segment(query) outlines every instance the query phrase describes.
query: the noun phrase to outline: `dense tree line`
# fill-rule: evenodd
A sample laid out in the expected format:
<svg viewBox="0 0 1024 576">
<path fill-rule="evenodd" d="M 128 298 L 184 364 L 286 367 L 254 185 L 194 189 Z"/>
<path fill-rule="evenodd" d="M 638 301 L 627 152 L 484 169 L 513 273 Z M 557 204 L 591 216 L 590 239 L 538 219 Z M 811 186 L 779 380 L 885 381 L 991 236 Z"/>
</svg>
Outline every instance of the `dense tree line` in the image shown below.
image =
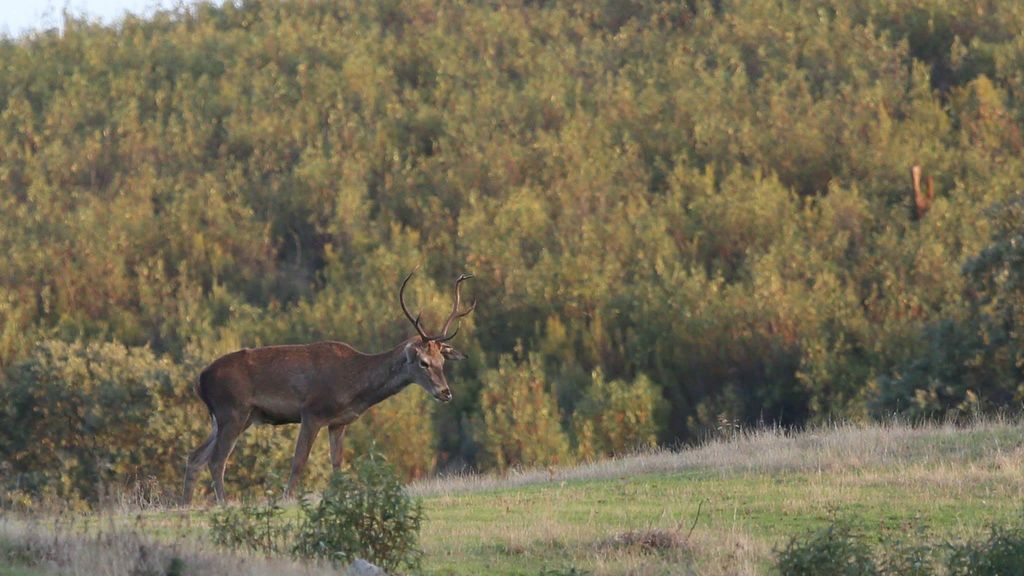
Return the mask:
<svg viewBox="0 0 1024 576">
<path fill-rule="evenodd" d="M 161 491 L 174 486 L 187 449 L 203 438 L 207 414 L 189 390 L 197 370 L 220 354 L 242 347 L 333 338 L 369 351 L 383 350 L 410 334 L 395 297 L 403 273 L 424 264 L 409 296 L 431 325 L 444 317 L 456 273 L 471 270 L 479 309 L 465 321 L 456 343 L 470 358 L 454 369 L 455 405 L 437 407 L 413 390 L 384 403 L 349 434 L 351 451 L 376 442 L 410 477 L 453 466 L 498 467 L 564 461 L 650 443 L 690 440 L 723 425 L 806 422 L 905 413 L 928 416 L 1018 407 L 1024 395 L 1024 247 L 1021 192 L 1024 188 L 1024 6 L 1009 0 L 927 0 L 492 2 L 246 1 L 185 7 L 107 26 L 67 15 L 61 29 L 0 40 L 0 471 L 9 501 L 41 496 L 98 499 L 102 486 L 151 477 Z M 247 432 L 233 460 L 235 482 L 254 488 L 285 472 L 294 432 Z M 317 445 L 312 483 L 327 475 L 326 448 Z M 910 173 L 923 167 L 916 203 Z"/>
</svg>

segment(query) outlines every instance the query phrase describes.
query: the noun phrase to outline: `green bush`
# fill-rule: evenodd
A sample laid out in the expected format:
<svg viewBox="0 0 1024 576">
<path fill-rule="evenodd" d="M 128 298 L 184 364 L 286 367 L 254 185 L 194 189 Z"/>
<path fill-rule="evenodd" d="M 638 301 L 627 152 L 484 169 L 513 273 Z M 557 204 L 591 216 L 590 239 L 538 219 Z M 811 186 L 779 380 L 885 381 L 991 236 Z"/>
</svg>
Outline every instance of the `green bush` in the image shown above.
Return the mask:
<svg viewBox="0 0 1024 576">
<path fill-rule="evenodd" d="M 592 384 L 576 407 L 572 419 L 577 446 L 577 455 L 584 460 L 604 455 L 613 455 L 655 445 L 660 426 L 658 421 L 663 403 L 660 392 L 645 375 L 639 375 L 631 384 L 621 380 L 606 381 L 600 369 L 592 373 Z"/>
<path fill-rule="evenodd" d="M 476 436 L 480 446 L 479 462 L 485 467 L 503 470 L 516 466 L 539 466 L 565 463 L 569 461 L 569 445 L 567 436 L 561 427 L 557 400 L 546 384 L 545 375 L 538 356 L 530 355 L 526 362 L 517 363 L 508 355 L 502 355 L 498 370 L 490 370 L 483 375 L 483 387 L 480 394 L 480 412 L 478 416 Z"/>
<path fill-rule="evenodd" d="M 354 460 L 351 469 L 333 475 L 329 484 L 318 503 L 304 497 L 301 503 L 302 519 L 298 522 L 294 552 L 299 557 L 324 559 L 344 565 L 358 558 L 364 558 L 390 571 L 403 567 L 413 570 L 418 569 L 422 552 L 417 545 L 422 516 L 422 507 L 420 501 L 407 495 L 393 466 L 376 453 Z"/>
<path fill-rule="evenodd" d="M 901 535 L 892 537 L 886 536 L 885 540 L 886 544 L 881 551 L 878 560 L 880 573 L 889 576 L 932 576 L 938 572 L 943 548 L 926 541 L 925 536 L 924 526 L 918 525 L 914 535 L 909 538 Z"/>
<path fill-rule="evenodd" d="M 805 539 L 793 538 L 778 555 L 775 568 L 778 573 L 784 576 L 869 576 L 881 574 L 872 556 L 872 550 L 861 535 L 857 534 L 847 523 L 832 523 L 828 527 L 810 535 Z"/>
<path fill-rule="evenodd" d="M 988 537 L 951 545 L 947 565 L 948 575 L 953 576 L 1024 576 L 1024 524 L 1018 523 L 1008 526 L 991 526 Z"/>
<path fill-rule="evenodd" d="M 7 488 L 15 488 L 37 500 L 48 496 L 68 502 L 95 502 L 107 491 L 131 484 L 148 485 L 148 479 L 174 480 L 176 490 L 189 429 L 204 425 L 201 419 L 190 424 L 181 403 L 189 392 L 188 380 L 181 366 L 152 353 L 148 348 L 126 347 L 118 343 L 95 342 L 87 343 L 50 340 L 39 343 L 27 358 L 10 368 L 7 385 L 0 388 L 0 459 L 7 463 Z"/>
<path fill-rule="evenodd" d="M 868 536 L 855 530 L 847 523 L 834 521 L 828 527 L 799 538 L 794 538 L 777 554 L 775 572 L 787 576 L 812 575 L 843 575 L 930 576 L 938 573 L 953 576 L 1024 576 L 1024 524 L 1020 520 L 1006 525 L 990 525 L 988 536 L 957 543 L 934 544 L 926 541 L 924 527 L 918 526 L 915 537 L 884 538 L 880 545 L 873 547 Z"/>
<path fill-rule="evenodd" d="M 284 521 L 284 508 L 274 499 L 265 504 L 248 503 L 240 506 L 222 507 L 215 510 L 209 515 L 210 533 L 214 543 L 231 549 L 268 554 L 276 554 L 289 550 L 289 536 L 292 532 L 292 524 Z"/>
<path fill-rule="evenodd" d="M 989 245 L 964 262 L 962 274 L 966 287 L 966 309 L 956 314 L 950 314 L 923 327 L 919 332 L 914 356 L 895 368 L 893 375 L 879 378 L 875 399 L 875 411 L 882 414 L 898 411 L 914 417 L 938 417 L 1000 412 L 1008 408 L 1019 409 L 1024 401 L 1024 334 L 1020 327 L 1024 321 L 1024 216 L 1024 193 L 988 209 L 988 223 L 992 227 Z"/>
</svg>

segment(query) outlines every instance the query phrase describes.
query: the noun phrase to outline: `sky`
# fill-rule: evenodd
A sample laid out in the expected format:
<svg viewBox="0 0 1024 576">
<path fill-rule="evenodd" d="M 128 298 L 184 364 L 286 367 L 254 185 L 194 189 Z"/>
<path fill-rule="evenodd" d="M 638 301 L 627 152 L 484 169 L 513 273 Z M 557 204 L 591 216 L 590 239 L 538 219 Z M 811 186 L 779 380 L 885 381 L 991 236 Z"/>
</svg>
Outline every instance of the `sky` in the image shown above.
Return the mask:
<svg viewBox="0 0 1024 576">
<path fill-rule="evenodd" d="M 127 11 L 137 14 L 150 14 L 157 8 L 170 8 L 181 3 L 183 0 L 0 0 L 0 35 L 15 37 L 32 30 L 60 27 L 62 11 L 66 8 L 75 15 L 84 15 L 91 19 L 96 19 L 108 24 L 120 19 Z"/>
</svg>

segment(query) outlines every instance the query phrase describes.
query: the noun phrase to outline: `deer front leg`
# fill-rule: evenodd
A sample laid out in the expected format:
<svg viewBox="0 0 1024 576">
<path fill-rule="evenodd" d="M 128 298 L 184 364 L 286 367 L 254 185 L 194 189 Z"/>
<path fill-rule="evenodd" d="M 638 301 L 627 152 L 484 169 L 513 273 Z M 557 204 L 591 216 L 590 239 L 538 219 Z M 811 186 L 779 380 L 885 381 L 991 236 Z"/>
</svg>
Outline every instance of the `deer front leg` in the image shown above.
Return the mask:
<svg viewBox="0 0 1024 576">
<path fill-rule="evenodd" d="M 343 424 L 339 425 L 329 425 L 330 454 L 333 470 L 338 471 L 343 463 L 343 440 L 347 426 Z"/>
<path fill-rule="evenodd" d="M 286 499 L 293 495 L 295 487 L 308 459 L 312 445 L 321 427 L 320 423 L 313 423 L 310 419 L 304 418 L 302 421 L 299 435 L 292 463 L 290 477 L 284 495 Z"/>
</svg>

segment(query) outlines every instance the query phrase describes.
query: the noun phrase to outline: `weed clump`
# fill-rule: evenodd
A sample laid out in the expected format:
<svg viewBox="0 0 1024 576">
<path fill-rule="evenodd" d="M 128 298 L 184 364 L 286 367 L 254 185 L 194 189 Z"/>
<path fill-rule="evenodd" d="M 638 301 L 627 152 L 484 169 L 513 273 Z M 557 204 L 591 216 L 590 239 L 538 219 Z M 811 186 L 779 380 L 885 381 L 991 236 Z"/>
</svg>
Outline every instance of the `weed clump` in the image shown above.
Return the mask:
<svg viewBox="0 0 1024 576">
<path fill-rule="evenodd" d="M 365 559 L 389 571 L 404 568 L 414 572 L 419 569 L 422 552 L 417 544 L 422 518 L 422 506 L 420 501 L 407 495 L 394 467 L 378 454 L 372 453 L 355 461 L 350 469 L 334 474 L 319 501 L 303 495 L 298 519 L 289 520 L 285 509 L 275 502 L 218 509 L 210 515 L 210 532 L 214 542 L 229 549 L 271 554 L 288 554 L 297 559 L 314 559 L 325 560 L 341 565 L 349 564 L 359 558 Z"/>
<path fill-rule="evenodd" d="M 287 541 L 291 526 L 283 520 L 284 509 L 275 499 L 265 504 L 248 503 L 238 507 L 225 507 L 214 511 L 209 517 L 211 537 L 215 544 L 231 549 L 270 554 L 276 554 L 289 551 L 290 547 Z"/>
<path fill-rule="evenodd" d="M 956 543 L 932 543 L 925 541 L 923 527 L 918 527 L 917 538 L 888 540 L 884 545 L 874 547 L 867 536 L 854 530 L 846 522 L 834 521 L 827 527 L 802 538 L 795 538 L 777 555 L 775 568 L 777 573 L 788 576 L 831 574 L 847 576 L 873 575 L 896 576 L 930 576 L 934 574 L 944 574 L 950 576 L 1024 576 L 1024 522 L 1019 520 L 1008 525 L 990 525 L 987 537 Z"/>
<path fill-rule="evenodd" d="M 840 522 L 834 522 L 828 526 L 804 539 L 793 538 L 778 555 L 776 569 L 778 573 L 787 576 L 814 576 L 825 574 L 840 576 L 874 576 L 881 573 L 874 561 L 871 548 L 861 535 L 857 534 L 850 525 Z"/>
<path fill-rule="evenodd" d="M 1024 523 L 1019 522 L 1014 525 L 1008 526 L 991 525 L 987 538 L 951 545 L 947 563 L 948 575 L 953 576 L 991 576 L 1024 575 Z"/>
<path fill-rule="evenodd" d="M 417 545 L 422 516 L 421 502 L 408 496 L 393 467 L 381 456 L 372 454 L 367 457 L 357 460 L 348 472 L 336 473 L 317 504 L 303 497 L 301 506 L 303 518 L 299 523 L 297 538 L 294 548 L 295 555 L 306 558 L 318 558 L 346 564 L 358 558 L 364 558 L 390 571 L 400 567 L 418 570 L 422 552 Z"/>
</svg>

